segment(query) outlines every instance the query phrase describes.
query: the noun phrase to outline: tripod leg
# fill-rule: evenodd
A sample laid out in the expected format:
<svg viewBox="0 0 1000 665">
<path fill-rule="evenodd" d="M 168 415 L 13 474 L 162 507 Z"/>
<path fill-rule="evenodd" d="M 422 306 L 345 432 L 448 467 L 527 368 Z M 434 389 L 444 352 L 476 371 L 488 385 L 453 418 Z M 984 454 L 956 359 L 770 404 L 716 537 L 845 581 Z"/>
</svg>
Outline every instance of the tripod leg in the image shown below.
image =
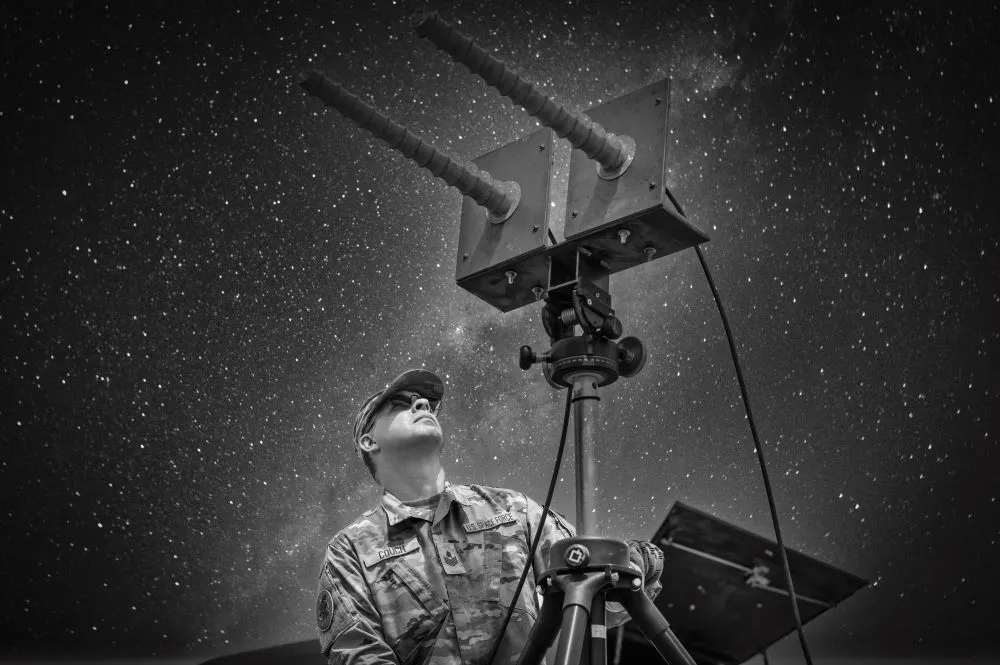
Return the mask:
<svg viewBox="0 0 1000 665">
<path fill-rule="evenodd" d="M 542 605 L 538 619 L 532 627 L 525 645 L 518 661 L 518 665 L 537 665 L 541 663 L 547 651 L 552 645 L 559 630 L 562 594 L 553 593 L 548 595 Z"/>
<path fill-rule="evenodd" d="M 652 602 L 642 590 L 624 594 L 617 599 L 623 604 L 644 635 L 653 645 L 664 660 L 671 665 L 696 665 L 695 661 L 672 632 L 668 623 Z"/>
<path fill-rule="evenodd" d="M 592 571 L 581 574 L 561 575 L 556 578 L 556 582 L 565 592 L 563 607 L 563 620 L 560 641 L 555 665 L 578 665 L 581 661 L 581 657 L 584 647 L 590 614 L 595 602 L 600 602 L 603 613 L 603 589 L 610 579 L 606 571 Z M 600 646 L 604 654 L 604 643 Z M 601 628 L 605 628 L 602 621 Z"/>
<path fill-rule="evenodd" d="M 574 604 L 564 607 L 560 641 L 554 665 L 575 665 L 579 664 L 588 621 L 588 611 L 582 607 Z"/>
<path fill-rule="evenodd" d="M 612 661 L 612 665 L 620 665 L 624 638 L 624 626 L 619 626 L 615 629 L 616 635 L 614 656 Z"/>
<path fill-rule="evenodd" d="M 607 630 L 605 620 L 605 606 L 603 593 L 599 593 L 593 597 L 590 618 L 591 635 L 590 646 L 590 665 L 607 665 Z"/>
</svg>

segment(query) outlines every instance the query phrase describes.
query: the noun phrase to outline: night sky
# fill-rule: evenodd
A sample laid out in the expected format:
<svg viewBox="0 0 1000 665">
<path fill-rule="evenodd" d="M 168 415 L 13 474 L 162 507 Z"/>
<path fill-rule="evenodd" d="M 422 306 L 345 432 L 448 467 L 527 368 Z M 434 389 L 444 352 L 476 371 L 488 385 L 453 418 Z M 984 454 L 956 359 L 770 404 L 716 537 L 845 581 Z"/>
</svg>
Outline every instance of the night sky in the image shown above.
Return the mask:
<svg viewBox="0 0 1000 665">
<path fill-rule="evenodd" d="M 558 438 L 564 395 L 516 363 L 520 344 L 547 347 L 537 305 L 502 314 L 454 284 L 461 196 L 300 89 L 298 74 L 316 67 L 456 158 L 470 160 L 538 128 L 534 120 L 412 31 L 409 21 L 426 3 L 13 3 L 2 8 L 0 292 L 3 345 L 0 480 L 3 497 L 2 654 L 206 656 L 313 638 L 315 586 L 325 541 L 377 500 L 379 492 L 351 448 L 350 427 L 361 400 L 406 367 L 428 367 L 446 378 L 444 459 L 452 481 L 512 487 L 543 501 Z M 670 76 L 672 84 L 667 182 L 693 222 L 713 238 L 704 248 L 733 323 L 788 545 L 869 580 L 872 585 L 806 627 L 815 656 L 999 652 L 1000 532 L 998 329 L 1000 306 L 998 8 L 985 2 L 782 2 L 477 2 L 428 4 L 563 105 L 580 111 Z M 626 332 L 645 341 L 650 357 L 642 373 L 604 389 L 598 443 L 600 521 L 606 536 L 650 538 L 676 500 L 773 539 L 766 498 L 720 320 L 693 249 L 615 275 L 610 289 Z M 556 151 L 551 227 L 561 239 L 570 146 Z M 573 517 L 572 454 L 553 505 Z"/>
</svg>

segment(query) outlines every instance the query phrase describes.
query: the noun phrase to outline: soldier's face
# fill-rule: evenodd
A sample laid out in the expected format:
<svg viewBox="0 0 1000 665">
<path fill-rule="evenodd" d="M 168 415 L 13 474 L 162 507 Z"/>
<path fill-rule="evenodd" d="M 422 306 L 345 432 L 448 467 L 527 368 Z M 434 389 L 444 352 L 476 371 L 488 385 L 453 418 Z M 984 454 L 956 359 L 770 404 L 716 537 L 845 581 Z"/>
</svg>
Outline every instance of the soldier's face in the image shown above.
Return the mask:
<svg viewBox="0 0 1000 665">
<path fill-rule="evenodd" d="M 427 399 L 413 392 L 404 391 L 390 397 L 382 407 L 370 433 L 382 451 L 399 450 L 405 448 L 409 449 L 423 445 L 439 447 L 442 439 L 442 431 L 436 415 Z"/>
</svg>

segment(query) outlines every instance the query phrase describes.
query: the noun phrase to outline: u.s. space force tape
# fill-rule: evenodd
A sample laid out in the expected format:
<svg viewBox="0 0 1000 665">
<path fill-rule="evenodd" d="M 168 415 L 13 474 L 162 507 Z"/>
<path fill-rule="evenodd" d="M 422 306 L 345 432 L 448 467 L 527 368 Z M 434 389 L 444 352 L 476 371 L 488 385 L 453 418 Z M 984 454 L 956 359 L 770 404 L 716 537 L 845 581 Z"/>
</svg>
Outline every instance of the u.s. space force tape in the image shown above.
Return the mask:
<svg viewBox="0 0 1000 665">
<path fill-rule="evenodd" d="M 517 521 L 516 516 L 510 512 L 505 512 L 485 520 L 481 520 L 472 522 L 468 522 L 463 525 L 464 530 L 469 533 L 490 529 L 502 524 L 512 523 Z"/>
</svg>

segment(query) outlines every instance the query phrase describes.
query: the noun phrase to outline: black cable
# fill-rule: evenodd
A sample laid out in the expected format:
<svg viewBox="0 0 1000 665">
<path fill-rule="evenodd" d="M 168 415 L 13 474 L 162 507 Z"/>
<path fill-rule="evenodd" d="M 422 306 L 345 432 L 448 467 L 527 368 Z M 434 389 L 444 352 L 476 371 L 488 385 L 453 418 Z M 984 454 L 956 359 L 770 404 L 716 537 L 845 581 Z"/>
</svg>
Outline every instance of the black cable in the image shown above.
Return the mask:
<svg viewBox="0 0 1000 665">
<path fill-rule="evenodd" d="M 510 605 L 489 657 L 486 662 L 492 664 L 504 635 L 526 580 L 528 571 L 531 566 L 549 510 L 558 476 L 565 445 L 572 400 L 572 388 L 567 388 L 567 396 L 559 447 L 540 521 L 533 539 L 528 556 Z"/>
<path fill-rule="evenodd" d="M 781 560 L 793 610 L 796 628 L 805 659 L 808 665 L 812 665 L 812 660 L 803 630 L 787 556 L 782 537 L 770 481 L 765 462 L 762 446 L 759 439 L 740 362 L 732 333 L 724 307 L 705 258 L 700 246 L 695 245 L 695 249 L 711 289 L 724 326 L 731 354 L 735 367 L 743 401 L 753 438 L 762 474 Z M 683 216 L 683 211 L 671 195 L 671 198 Z"/>
</svg>

